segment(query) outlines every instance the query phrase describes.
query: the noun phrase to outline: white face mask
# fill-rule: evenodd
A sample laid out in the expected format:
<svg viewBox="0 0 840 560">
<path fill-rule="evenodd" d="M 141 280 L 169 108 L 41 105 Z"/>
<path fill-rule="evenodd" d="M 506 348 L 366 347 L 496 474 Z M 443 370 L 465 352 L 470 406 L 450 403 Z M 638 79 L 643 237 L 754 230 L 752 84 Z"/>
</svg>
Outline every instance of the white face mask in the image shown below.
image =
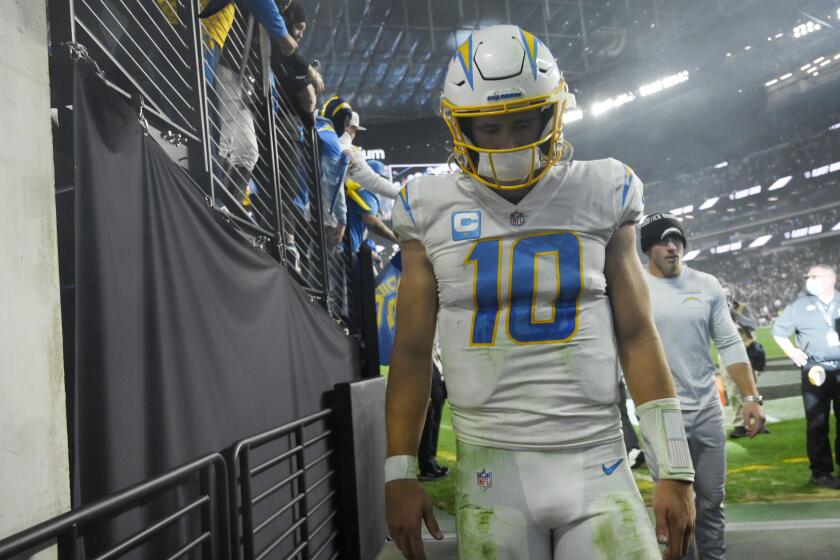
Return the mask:
<svg viewBox="0 0 840 560">
<path fill-rule="evenodd" d="M 540 164 L 539 157 L 535 148 L 531 147 L 513 152 L 492 154 L 480 153 L 479 157 L 478 174 L 486 178 L 493 179 L 494 175 L 499 182 L 509 182 L 520 181 L 528 179 L 532 169 L 535 175 Z M 495 167 L 495 175 L 493 170 Z"/>
<path fill-rule="evenodd" d="M 819 297 L 823 290 L 822 282 L 817 278 L 807 278 L 805 287 L 806 291 L 812 295 Z"/>
</svg>

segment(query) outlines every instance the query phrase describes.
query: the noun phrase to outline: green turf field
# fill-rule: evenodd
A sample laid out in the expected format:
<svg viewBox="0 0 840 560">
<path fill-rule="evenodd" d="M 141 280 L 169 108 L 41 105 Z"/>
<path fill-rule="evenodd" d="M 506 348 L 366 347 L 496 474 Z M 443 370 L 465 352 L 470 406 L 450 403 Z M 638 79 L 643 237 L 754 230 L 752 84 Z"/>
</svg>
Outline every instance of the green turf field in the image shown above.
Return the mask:
<svg viewBox="0 0 840 560">
<path fill-rule="evenodd" d="M 807 458 L 805 454 L 805 433 L 804 418 L 775 423 L 768 426 L 772 433 L 749 440 L 745 438 L 727 441 L 728 470 L 726 491 L 728 503 L 767 502 L 802 500 L 837 499 L 839 492 L 810 485 Z M 455 472 L 443 481 L 423 483 L 434 505 L 454 515 L 455 510 Z M 455 441 L 448 404 L 445 408 L 440 432 L 438 461 L 455 471 Z M 634 471 L 638 485 L 649 506 L 654 485 L 646 468 L 642 467 Z"/>
</svg>

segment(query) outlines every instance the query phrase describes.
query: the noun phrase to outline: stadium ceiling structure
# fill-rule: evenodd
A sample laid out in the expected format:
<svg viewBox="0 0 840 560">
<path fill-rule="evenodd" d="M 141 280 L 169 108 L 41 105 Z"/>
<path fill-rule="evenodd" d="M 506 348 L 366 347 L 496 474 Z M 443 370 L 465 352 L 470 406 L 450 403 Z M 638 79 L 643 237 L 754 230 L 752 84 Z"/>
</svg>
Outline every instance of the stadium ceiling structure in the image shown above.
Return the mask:
<svg viewBox="0 0 840 560">
<path fill-rule="evenodd" d="M 755 12 L 779 2 L 702 0 L 320 0 L 306 3 L 310 26 L 303 44 L 304 53 L 320 61 L 327 88 L 327 96 L 339 94 L 351 103 L 368 122 L 413 119 L 437 114 L 439 92 L 447 63 L 455 49 L 473 29 L 492 24 L 514 23 L 538 35 L 550 48 L 569 81 L 574 84 L 623 64 L 643 59 L 649 54 L 662 51 L 679 39 L 700 34 L 716 24 L 748 11 Z M 789 2 L 788 6 L 795 9 L 800 2 Z"/>
</svg>

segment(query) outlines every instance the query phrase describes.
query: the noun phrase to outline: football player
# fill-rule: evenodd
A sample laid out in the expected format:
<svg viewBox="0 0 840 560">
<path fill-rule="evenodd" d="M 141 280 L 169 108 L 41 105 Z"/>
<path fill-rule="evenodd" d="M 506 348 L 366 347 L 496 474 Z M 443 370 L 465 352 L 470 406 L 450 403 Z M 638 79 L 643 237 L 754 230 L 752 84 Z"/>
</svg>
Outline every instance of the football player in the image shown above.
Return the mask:
<svg viewBox="0 0 840 560">
<path fill-rule="evenodd" d="M 405 558 L 426 559 L 420 535 L 421 519 L 436 538 L 442 538 L 428 498 L 416 478 L 416 455 L 429 395 L 433 338 L 437 322 L 458 451 L 457 528 L 459 559 L 658 559 L 662 543 L 665 559 L 684 556 L 693 527 L 692 466 L 676 394 L 653 321 L 643 271 L 636 252 L 635 225 L 643 214 L 642 184 L 629 168 L 616 160 L 571 161 L 571 147 L 563 138 L 563 113 L 576 104 L 552 55 L 539 38 L 513 25 L 499 25 L 472 32 L 450 61 L 442 92 L 441 111 L 452 135 L 457 174 L 416 178 L 405 186 L 393 209 L 394 228 L 401 241 L 403 269 L 397 305 L 397 325 L 387 392 L 388 457 L 385 467 L 387 520 L 392 537 Z M 619 359 L 640 418 L 641 429 L 666 464 L 654 493 L 655 533 L 625 458 L 618 408 Z"/>
</svg>

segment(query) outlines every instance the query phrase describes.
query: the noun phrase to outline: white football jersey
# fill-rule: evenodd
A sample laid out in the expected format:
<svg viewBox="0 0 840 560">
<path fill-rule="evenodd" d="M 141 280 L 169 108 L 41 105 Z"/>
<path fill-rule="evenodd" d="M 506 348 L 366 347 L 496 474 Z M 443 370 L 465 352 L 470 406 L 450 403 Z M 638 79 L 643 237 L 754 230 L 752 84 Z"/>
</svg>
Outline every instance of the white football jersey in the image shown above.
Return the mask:
<svg viewBox="0 0 840 560">
<path fill-rule="evenodd" d="M 618 406 L 619 367 L 604 268 L 606 244 L 621 224 L 639 221 L 643 211 L 642 184 L 629 167 L 613 159 L 559 163 L 516 205 L 463 174 L 419 177 L 405 185 L 393 209 L 394 228 L 401 240 L 414 239 L 421 241 L 435 272 L 439 295 L 438 325 L 443 366 L 456 436 L 469 444 L 519 450 L 546 450 L 593 444 L 621 438 Z"/>
</svg>

